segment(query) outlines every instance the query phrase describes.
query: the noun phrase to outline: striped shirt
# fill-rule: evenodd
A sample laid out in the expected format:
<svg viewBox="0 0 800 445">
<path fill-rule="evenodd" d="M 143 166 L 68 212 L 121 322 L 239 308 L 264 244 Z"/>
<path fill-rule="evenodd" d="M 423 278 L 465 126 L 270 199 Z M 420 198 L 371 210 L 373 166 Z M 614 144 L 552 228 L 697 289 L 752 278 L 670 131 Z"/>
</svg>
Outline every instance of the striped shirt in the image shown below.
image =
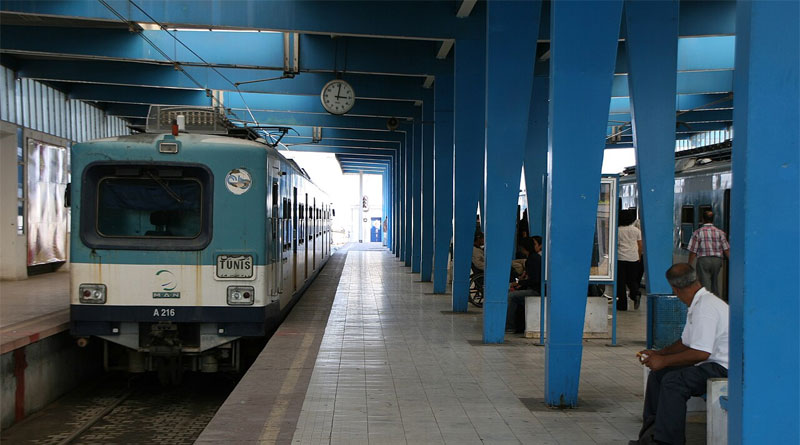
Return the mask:
<svg viewBox="0 0 800 445">
<path fill-rule="evenodd" d="M 719 257 L 723 257 L 724 251 L 730 248 L 729 244 L 726 238 L 726 234 L 721 230 L 709 223 L 702 226 L 694 232 L 687 248 L 690 252 L 695 253 L 697 257 L 714 256 Z"/>
</svg>

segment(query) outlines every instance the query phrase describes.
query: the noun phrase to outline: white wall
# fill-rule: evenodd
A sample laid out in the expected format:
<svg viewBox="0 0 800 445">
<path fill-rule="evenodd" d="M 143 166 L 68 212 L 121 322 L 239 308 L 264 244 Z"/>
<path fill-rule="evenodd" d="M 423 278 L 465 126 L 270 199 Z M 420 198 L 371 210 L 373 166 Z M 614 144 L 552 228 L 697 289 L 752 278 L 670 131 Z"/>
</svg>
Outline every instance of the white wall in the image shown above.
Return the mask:
<svg viewBox="0 0 800 445">
<path fill-rule="evenodd" d="M 25 234 L 17 235 L 17 128 L 23 128 L 23 145 L 29 137 L 44 142 L 69 148 L 71 143 L 106 137 L 130 134 L 125 121 L 115 116 L 108 116 L 100 109 L 88 103 L 69 98 L 64 93 L 35 80 L 18 78 L 12 69 L 0 66 L 0 279 L 18 280 L 27 278 L 27 243 Z"/>
<path fill-rule="evenodd" d="M 0 121 L 0 279 L 18 280 L 27 278 L 27 260 L 26 238 L 25 234 L 17 235 L 17 142 L 16 125 Z"/>
</svg>

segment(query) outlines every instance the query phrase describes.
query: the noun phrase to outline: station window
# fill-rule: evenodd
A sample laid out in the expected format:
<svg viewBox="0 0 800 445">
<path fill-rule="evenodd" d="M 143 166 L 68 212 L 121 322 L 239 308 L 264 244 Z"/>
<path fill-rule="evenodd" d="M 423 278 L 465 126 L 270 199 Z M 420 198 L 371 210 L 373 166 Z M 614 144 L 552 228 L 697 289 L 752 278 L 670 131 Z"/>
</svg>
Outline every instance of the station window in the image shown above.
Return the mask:
<svg viewBox="0 0 800 445">
<path fill-rule="evenodd" d="M 207 246 L 211 238 L 210 226 L 212 201 L 210 174 L 205 167 L 192 165 L 162 167 L 149 165 L 142 165 L 101 163 L 91 165 L 85 170 L 82 188 L 81 226 L 81 238 L 88 247 L 103 248 L 145 250 L 198 250 Z"/>
</svg>

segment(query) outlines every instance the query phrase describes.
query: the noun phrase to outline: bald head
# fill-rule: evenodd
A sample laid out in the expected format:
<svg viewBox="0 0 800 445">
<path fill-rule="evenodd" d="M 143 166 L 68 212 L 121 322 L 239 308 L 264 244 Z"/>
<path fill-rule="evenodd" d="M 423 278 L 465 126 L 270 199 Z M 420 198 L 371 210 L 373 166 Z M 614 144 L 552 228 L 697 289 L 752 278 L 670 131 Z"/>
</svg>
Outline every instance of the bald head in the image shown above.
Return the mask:
<svg viewBox="0 0 800 445">
<path fill-rule="evenodd" d="M 666 278 L 671 286 L 677 289 L 683 289 L 691 287 L 697 280 L 695 270 L 687 263 L 677 263 L 669 268 L 666 273 Z"/>
</svg>

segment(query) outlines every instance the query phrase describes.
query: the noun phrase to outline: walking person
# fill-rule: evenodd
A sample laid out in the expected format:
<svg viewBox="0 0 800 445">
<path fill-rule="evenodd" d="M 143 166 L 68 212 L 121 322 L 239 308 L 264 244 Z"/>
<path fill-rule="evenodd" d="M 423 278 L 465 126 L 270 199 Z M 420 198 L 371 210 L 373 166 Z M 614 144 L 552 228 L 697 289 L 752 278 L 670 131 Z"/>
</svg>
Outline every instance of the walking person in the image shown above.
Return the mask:
<svg viewBox="0 0 800 445">
<path fill-rule="evenodd" d="M 720 296 L 718 285 L 718 278 L 723 262 L 723 255 L 729 258 L 729 244 L 725 233 L 713 225 L 714 215 L 712 211 L 706 209 L 701 216 L 703 225 L 694 232 L 688 246 L 689 253 L 688 263 L 692 264 L 696 260 L 695 269 L 699 280 L 703 287 L 715 295 Z"/>
<path fill-rule="evenodd" d="M 617 310 L 626 311 L 628 307 L 628 296 L 634 303 L 634 309 L 638 309 L 640 304 L 640 285 L 642 264 L 641 260 L 642 250 L 642 239 L 641 232 L 634 223 L 636 219 L 636 214 L 634 210 L 629 209 L 620 212 L 620 226 L 618 230 L 618 261 L 617 268 L 618 272 L 617 287 Z M 626 296 L 626 287 L 628 292 Z"/>
</svg>

